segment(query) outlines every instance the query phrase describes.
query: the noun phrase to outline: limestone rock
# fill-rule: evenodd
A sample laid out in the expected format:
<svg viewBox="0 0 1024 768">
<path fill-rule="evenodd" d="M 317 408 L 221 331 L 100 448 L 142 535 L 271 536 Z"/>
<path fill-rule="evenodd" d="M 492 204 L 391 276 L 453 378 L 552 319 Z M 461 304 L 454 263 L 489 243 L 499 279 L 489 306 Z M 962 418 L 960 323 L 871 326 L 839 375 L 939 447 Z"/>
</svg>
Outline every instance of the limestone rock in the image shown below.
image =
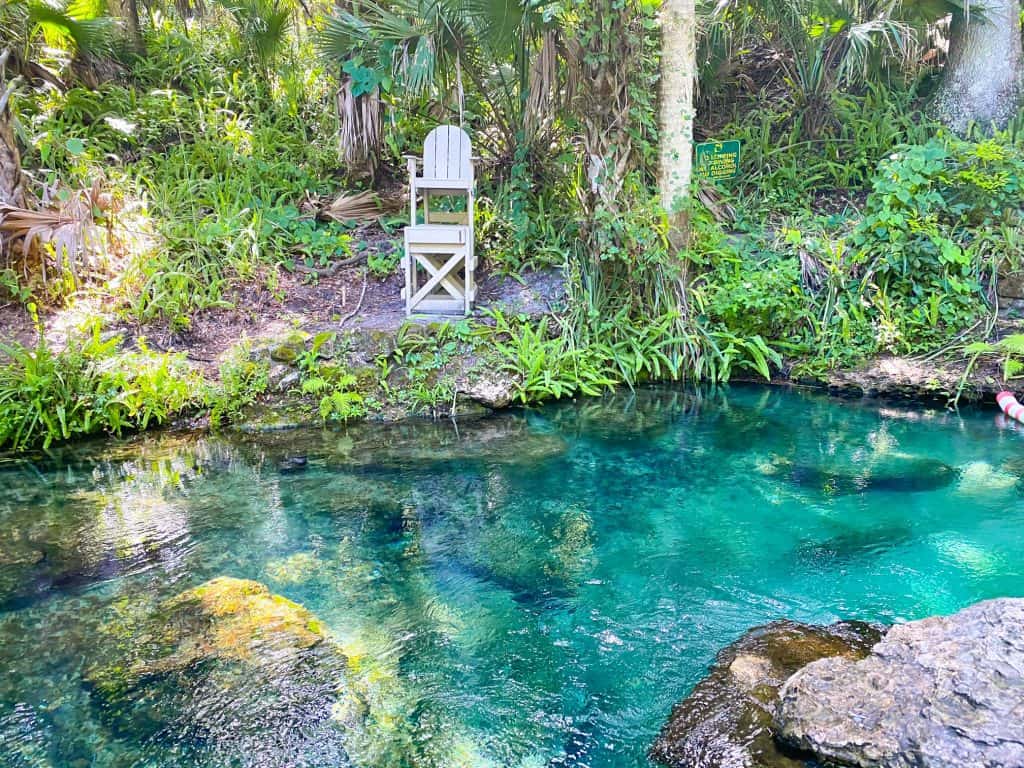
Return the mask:
<svg viewBox="0 0 1024 768">
<path fill-rule="evenodd" d="M 997 366 L 980 359 L 970 370 L 965 372 L 963 362 L 951 362 L 940 364 L 934 361 L 922 361 L 896 356 L 881 356 L 853 369 L 831 371 L 827 377 L 827 386 L 831 392 L 844 396 L 861 396 L 920 401 L 943 401 L 960 391 L 961 400 L 977 400 L 991 396 L 1003 388 Z M 966 385 L 962 384 L 966 373 Z"/>
<path fill-rule="evenodd" d="M 287 585 L 302 584 L 311 581 L 329 572 L 329 565 L 322 561 L 314 552 L 296 552 L 290 556 L 269 562 L 266 567 L 267 573 L 274 582 Z"/>
<path fill-rule="evenodd" d="M 180 747 L 183 760 L 199 762 L 195 749 L 214 764 L 241 765 L 253 755 L 261 755 L 261 765 L 350 765 L 343 733 L 353 723 L 335 718 L 335 703 L 351 694 L 345 685 L 346 659 L 342 651 L 328 639 L 316 618 L 302 606 L 272 593 L 259 582 L 221 576 L 157 604 L 142 597 L 120 600 L 97 638 L 94 660 L 85 670 L 85 681 L 106 722 L 118 732 L 142 739 L 167 739 Z"/>
<path fill-rule="evenodd" d="M 293 331 L 273 344 L 270 348 L 269 355 L 272 361 L 289 365 L 293 365 L 306 350 L 306 341 L 309 335 L 305 332 Z"/>
<path fill-rule="evenodd" d="M 858 622 L 844 622 L 825 627 L 806 625 L 790 621 L 779 621 L 751 630 L 720 653 L 710 674 L 696 686 L 691 694 L 675 708 L 650 752 L 652 759 L 681 768 L 803 768 L 804 762 L 781 751 L 773 738 L 772 721 L 780 688 L 788 676 L 812 661 L 827 657 L 862 659 L 881 635 L 877 628 Z"/>
<path fill-rule="evenodd" d="M 824 760 L 868 768 L 1018 768 L 1024 765 L 1024 599 L 1001 599 L 979 603 L 951 616 L 930 618 L 893 627 L 867 657 L 858 661 L 845 658 L 827 658 L 810 664 L 789 679 L 782 690 L 777 725 L 780 737 L 797 748 L 808 750 Z"/>
<path fill-rule="evenodd" d="M 500 371 L 488 371 L 470 376 L 464 381 L 460 381 L 458 388 L 462 394 L 488 408 L 497 409 L 505 408 L 510 405 L 514 397 L 516 389 L 516 383 L 508 373 Z"/>
<path fill-rule="evenodd" d="M 1000 298 L 1015 300 L 1024 299 L 1024 271 L 1018 270 L 1008 270 L 999 274 L 998 287 L 998 294 Z"/>
<path fill-rule="evenodd" d="M 319 623 L 305 608 L 283 597 L 271 594 L 266 586 L 254 581 L 225 577 L 218 577 L 165 602 L 153 614 L 141 619 L 134 617 L 123 627 L 127 640 L 137 636 L 148 638 L 148 643 L 128 646 L 128 658 L 119 660 L 113 665 L 100 665 L 89 670 L 86 677 L 97 687 L 116 694 L 118 690 L 135 685 L 146 677 L 185 669 L 199 662 L 214 660 L 240 662 L 256 667 L 266 661 L 279 662 L 281 658 L 315 646 L 324 639 Z"/>
</svg>

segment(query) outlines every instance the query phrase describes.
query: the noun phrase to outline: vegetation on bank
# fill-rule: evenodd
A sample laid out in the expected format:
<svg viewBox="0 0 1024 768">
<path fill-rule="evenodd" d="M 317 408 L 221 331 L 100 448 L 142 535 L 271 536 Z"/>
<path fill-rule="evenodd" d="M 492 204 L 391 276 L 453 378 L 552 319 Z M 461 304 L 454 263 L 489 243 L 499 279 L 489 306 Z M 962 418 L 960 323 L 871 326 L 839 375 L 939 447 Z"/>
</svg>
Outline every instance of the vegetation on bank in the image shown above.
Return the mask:
<svg viewBox="0 0 1024 768">
<path fill-rule="evenodd" d="M 0 132 L 21 155 L 17 193 L 0 206 L 0 305 L 39 306 L 42 314 L 92 300 L 105 310 L 64 342 L 4 343 L 0 368 L 0 449 L 19 449 L 87 434 L 142 429 L 185 413 L 208 412 L 214 425 L 229 421 L 266 391 L 268 366 L 243 343 L 222 360 L 218 376 L 200 375 L 181 355 L 149 349 L 144 340 L 149 323 L 186 331 L 196 313 L 230 305 L 237 285 L 255 283 L 279 293 L 282 274 L 298 271 L 312 281 L 341 264 L 355 263 L 373 281 L 394 274 L 402 160 L 437 122 L 465 122 L 481 152 L 478 250 L 491 272 L 515 275 L 534 269 L 563 268 L 569 289 L 566 306 L 549 319 L 531 323 L 494 312 L 474 320 L 402 332 L 368 372 L 347 368 L 343 332 L 306 339 L 299 354 L 297 393 L 324 419 L 357 418 L 397 403 L 429 414 L 457 396 L 447 363 L 460 354 L 513 375 L 524 403 L 654 379 L 727 381 L 737 370 L 818 378 L 876 355 L 1014 355 L 997 324 L 999 277 L 1023 270 L 1020 228 L 1024 148 L 1021 119 L 999 130 L 975 124 L 958 137 L 929 116 L 929 102 L 942 77 L 942 46 L 932 45 L 941 7 L 925 19 L 875 7 L 800 0 L 777 4 L 699 6 L 697 137 L 741 139 L 741 176 L 717 185 L 698 180 L 684 212 L 689 227 L 681 240 L 657 195 L 659 45 L 658 2 L 361 4 L 352 8 L 256 0 L 242 3 L 151 5 L 119 20 L 101 3 L 7 3 L 0 12 L 2 38 L 9 41 Z M 379 237 L 365 241 L 366 199 Z"/>
</svg>

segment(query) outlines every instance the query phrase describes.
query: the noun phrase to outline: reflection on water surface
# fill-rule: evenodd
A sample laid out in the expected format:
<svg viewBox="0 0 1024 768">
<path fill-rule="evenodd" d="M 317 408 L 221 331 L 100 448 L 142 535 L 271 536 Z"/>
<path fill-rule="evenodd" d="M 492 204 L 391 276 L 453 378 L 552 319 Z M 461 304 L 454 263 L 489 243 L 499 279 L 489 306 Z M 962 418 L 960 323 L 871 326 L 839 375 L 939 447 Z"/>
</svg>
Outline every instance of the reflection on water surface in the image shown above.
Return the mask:
<svg viewBox="0 0 1024 768">
<path fill-rule="evenodd" d="M 670 709 L 701 677 L 719 649 L 752 625 L 780 617 L 817 622 L 846 618 L 892 621 L 951 611 L 988 596 L 1024 594 L 1024 434 L 998 426 L 991 414 L 879 408 L 777 389 L 735 388 L 703 397 L 674 390 L 653 390 L 464 423 L 419 423 L 206 438 L 167 436 L 65 450 L 49 461 L 0 462 L 0 764 L 7 766 L 592 766 L 647 766 L 645 751 Z"/>
</svg>

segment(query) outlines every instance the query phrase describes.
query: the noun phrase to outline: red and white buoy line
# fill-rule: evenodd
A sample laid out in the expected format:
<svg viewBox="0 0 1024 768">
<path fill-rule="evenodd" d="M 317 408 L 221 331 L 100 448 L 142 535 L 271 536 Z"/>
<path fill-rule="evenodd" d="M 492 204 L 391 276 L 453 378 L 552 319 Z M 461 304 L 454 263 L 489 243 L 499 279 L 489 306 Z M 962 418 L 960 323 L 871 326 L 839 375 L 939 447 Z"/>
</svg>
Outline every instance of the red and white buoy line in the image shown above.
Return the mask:
<svg viewBox="0 0 1024 768">
<path fill-rule="evenodd" d="M 1009 417 L 1019 422 L 1024 422 L 1024 405 L 1018 402 L 1014 394 L 1008 391 L 1002 391 L 996 395 L 996 401 L 1003 413 Z"/>
</svg>

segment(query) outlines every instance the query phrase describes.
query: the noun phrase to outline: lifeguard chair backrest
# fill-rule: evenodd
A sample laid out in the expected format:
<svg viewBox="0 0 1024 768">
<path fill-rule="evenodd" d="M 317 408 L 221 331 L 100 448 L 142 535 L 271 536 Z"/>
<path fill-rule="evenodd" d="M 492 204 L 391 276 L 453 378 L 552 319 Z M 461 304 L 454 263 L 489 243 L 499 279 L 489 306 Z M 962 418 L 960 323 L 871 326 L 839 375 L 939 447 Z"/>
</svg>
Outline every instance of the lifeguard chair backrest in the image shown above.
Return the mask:
<svg viewBox="0 0 1024 768">
<path fill-rule="evenodd" d="M 428 135 L 424 144 L 422 177 L 437 179 L 470 181 L 473 177 L 471 141 L 467 133 L 459 127 L 447 125 L 434 128 Z"/>
</svg>

